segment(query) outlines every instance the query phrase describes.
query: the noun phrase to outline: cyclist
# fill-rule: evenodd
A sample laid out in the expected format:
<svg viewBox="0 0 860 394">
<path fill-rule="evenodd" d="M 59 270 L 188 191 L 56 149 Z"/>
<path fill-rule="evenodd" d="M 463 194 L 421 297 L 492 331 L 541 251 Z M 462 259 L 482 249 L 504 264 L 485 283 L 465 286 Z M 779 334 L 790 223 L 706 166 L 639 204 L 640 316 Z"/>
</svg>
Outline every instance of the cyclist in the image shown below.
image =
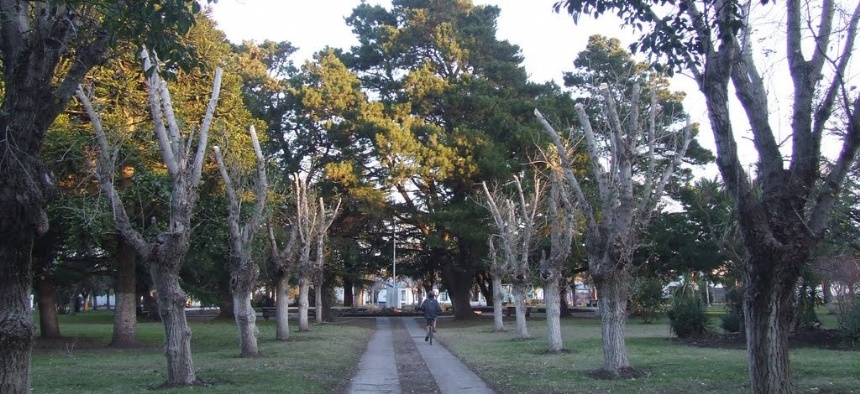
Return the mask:
<svg viewBox="0 0 860 394">
<path fill-rule="evenodd" d="M 441 308 L 436 298 L 435 292 L 430 292 L 427 298 L 422 302 L 421 308 L 423 311 L 423 315 L 426 321 L 426 326 L 427 334 L 425 337 L 425 341 L 429 341 L 430 332 L 431 328 L 435 333 L 436 319 L 441 312 Z"/>
</svg>

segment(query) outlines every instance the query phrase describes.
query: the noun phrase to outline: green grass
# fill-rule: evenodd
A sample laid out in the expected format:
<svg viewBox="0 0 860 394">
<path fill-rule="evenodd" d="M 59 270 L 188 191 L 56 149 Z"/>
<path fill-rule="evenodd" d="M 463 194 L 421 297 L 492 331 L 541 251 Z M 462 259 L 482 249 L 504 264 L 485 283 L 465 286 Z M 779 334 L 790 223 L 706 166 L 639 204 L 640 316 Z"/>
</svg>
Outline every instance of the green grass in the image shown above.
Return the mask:
<svg viewBox="0 0 860 394">
<path fill-rule="evenodd" d="M 590 379 L 586 373 L 602 365 L 602 351 L 598 319 L 563 319 L 563 335 L 568 353 L 554 355 L 546 354 L 545 321 L 537 317 L 528 322 L 533 339 L 517 340 L 512 317 L 506 323 L 509 333 L 491 333 L 492 317 L 487 316 L 475 322 L 441 321 L 437 338 L 501 393 L 745 393 L 749 392 L 745 351 L 741 349 L 720 349 L 691 347 L 671 339 L 665 319 L 651 325 L 631 320 L 627 328 L 628 353 L 633 366 L 647 375 L 637 380 L 603 381 Z M 195 387 L 158 391 L 172 393 L 198 392 L 217 393 L 336 393 L 344 390 L 371 334 L 372 319 L 314 326 L 309 334 L 293 332 L 291 341 L 284 343 L 274 340 L 274 322 L 260 321 L 260 358 L 240 359 L 234 323 L 226 321 L 192 320 L 194 361 L 198 377 L 216 383 L 211 387 Z M 61 316 L 61 330 L 66 339 L 58 343 L 37 342 L 32 365 L 33 393 L 143 393 L 165 381 L 166 362 L 161 349 L 162 327 L 159 323 L 140 323 L 137 328 L 143 347 L 128 350 L 107 348 L 112 328 L 112 315 L 103 311 L 72 316 Z M 790 351 L 795 383 L 800 393 L 860 393 L 860 352 L 837 351 L 801 348 Z"/>
<path fill-rule="evenodd" d="M 292 332 L 290 342 L 274 341 L 275 326 L 273 321 L 259 321 L 261 356 L 251 359 L 238 358 L 239 348 L 235 324 L 228 321 L 191 320 L 194 367 L 199 378 L 214 382 L 212 388 L 193 387 L 158 391 L 169 393 L 199 392 L 216 393 L 264 393 L 273 392 L 326 393 L 337 392 L 350 376 L 366 346 L 367 341 L 372 333 L 370 329 L 348 324 L 329 324 L 313 326 L 311 332 L 304 333 Z M 61 317 L 61 330 L 66 343 L 37 343 L 32 362 L 32 388 L 35 393 L 128 393 L 148 392 L 166 380 L 166 361 L 162 351 L 163 329 L 160 323 L 138 323 L 138 333 L 143 346 L 135 349 L 114 349 L 106 347 L 112 334 L 112 315 L 104 312 Z M 291 322 L 291 328 L 294 332 L 297 325 Z"/>
<path fill-rule="evenodd" d="M 665 321 L 650 325 L 631 320 L 626 332 L 629 359 L 634 367 L 646 373 L 646 377 L 634 380 L 605 381 L 588 378 L 588 372 L 601 366 L 603 359 L 598 319 L 564 319 L 563 324 L 563 336 L 568 353 L 553 355 L 546 353 L 545 320 L 533 319 L 528 323 L 533 339 L 523 340 L 517 339 L 515 322 L 506 322 L 507 333 L 491 333 L 492 320 L 484 320 L 477 324 L 463 324 L 446 321 L 440 324 L 438 339 L 501 393 L 749 393 L 745 351 L 741 349 L 721 349 L 692 347 L 672 340 Z M 805 348 L 792 350 L 790 354 L 796 386 L 800 392 L 816 392 L 843 393 L 860 392 L 860 353 Z"/>
</svg>

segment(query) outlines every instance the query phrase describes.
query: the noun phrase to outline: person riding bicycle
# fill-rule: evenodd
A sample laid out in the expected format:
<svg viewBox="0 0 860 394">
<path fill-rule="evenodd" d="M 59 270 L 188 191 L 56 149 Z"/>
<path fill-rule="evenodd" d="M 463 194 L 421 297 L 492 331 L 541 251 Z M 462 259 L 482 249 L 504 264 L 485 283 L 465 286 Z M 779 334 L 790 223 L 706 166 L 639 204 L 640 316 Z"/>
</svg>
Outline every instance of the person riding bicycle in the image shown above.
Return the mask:
<svg viewBox="0 0 860 394">
<path fill-rule="evenodd" d="M 425 337 L 425 341 L 429 341 L 430 332 L 431 328 L 435 333 L 436 319 L 441 312 L 441 307 L 436 299 L 436 295 L 434 292 L 430 292 L 427 298 L 422 302 L 421 308 L 423 311 L 423 315 L 426 321 L 426 326 L 427 334 Z"/>
</svg>

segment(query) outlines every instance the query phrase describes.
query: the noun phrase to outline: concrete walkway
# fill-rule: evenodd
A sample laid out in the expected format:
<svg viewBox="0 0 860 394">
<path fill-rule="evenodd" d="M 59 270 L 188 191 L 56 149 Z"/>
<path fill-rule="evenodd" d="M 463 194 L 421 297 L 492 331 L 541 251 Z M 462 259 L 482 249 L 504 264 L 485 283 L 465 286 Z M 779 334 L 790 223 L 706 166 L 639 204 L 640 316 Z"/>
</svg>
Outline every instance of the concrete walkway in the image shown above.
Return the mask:
<svg viewBox="0 0 860 394">
<path fill-rule="evenodd" d="M 392 319 L 401 319 L 425 364 L 429 370 L 442 394 L 468 393 L 473 394 L 492 394 L 493 392 L 484 381 L 470 370 L 455 356 L 437 342 L 431 345 L 424 341 L 425 332 L 412 317 L 396 318 L 379 317 L 377 321 L 377 330 L 368 344 L 368 348 L 361 360 L 359 369 L 347 393 L 401 393 L 395 358 L 391 327 Z"/>
</svg>

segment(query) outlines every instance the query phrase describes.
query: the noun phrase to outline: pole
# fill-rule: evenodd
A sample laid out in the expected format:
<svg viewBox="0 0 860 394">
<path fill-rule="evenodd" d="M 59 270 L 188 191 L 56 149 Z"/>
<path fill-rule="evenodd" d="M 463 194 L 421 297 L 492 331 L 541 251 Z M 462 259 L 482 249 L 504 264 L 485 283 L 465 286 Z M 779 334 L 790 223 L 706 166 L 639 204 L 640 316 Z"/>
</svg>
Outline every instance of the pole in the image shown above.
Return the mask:
<svg viewBox="0 0 860 394">
<path fill-rule="evenodd" d="M 393 248 L 392 254 L 393 268 L 392 276 L 394 296 L 392 299 L 398 309 L 400 305 L 398 286 L 396 280 L 396 216 L 393 216 L 392 227 L 392 232 L 393 236 L 392 240 Z"/>
</svg>

